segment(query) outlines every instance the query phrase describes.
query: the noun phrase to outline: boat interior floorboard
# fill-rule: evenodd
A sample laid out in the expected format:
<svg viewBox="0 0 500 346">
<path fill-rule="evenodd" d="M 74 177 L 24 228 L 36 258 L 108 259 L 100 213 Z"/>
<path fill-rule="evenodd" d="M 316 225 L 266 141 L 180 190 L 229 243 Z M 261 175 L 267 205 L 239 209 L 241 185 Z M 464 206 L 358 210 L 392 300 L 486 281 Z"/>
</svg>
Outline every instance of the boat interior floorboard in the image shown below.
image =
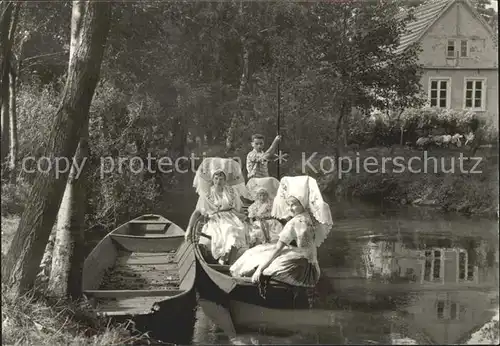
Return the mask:
<svg viewBox="0 0 500 346">
<path fill-rule="evenodd" d="M 100 290 L 164 290 L 178 289 L 179 283 L 178 267 L 175 261 L 176 250 L 169 252 L 153 253 L 120 251 L 116 260 L 115 265 L 106 272 L 101 285 Z"/>
</svg>

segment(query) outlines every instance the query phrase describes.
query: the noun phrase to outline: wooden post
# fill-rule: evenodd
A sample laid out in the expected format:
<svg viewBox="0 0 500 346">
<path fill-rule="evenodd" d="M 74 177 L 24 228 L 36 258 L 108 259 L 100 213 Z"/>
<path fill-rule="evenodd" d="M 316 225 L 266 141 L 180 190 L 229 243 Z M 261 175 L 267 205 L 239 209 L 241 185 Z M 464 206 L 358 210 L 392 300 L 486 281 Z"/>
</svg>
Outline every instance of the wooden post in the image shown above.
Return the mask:
<svg viewBox="0 0 500 346">
<path fill-rule="evenodd" d="M 278 73 L 277 88 L 277 122 L 278 136 L 280 133 L 280 97 L 281 99 L 280 92 L 280 77 Z M 280 157 L 278 157 L 277 166 L 277 179 L 280 180 Z M 277 151 L 279 156 L 280 150 L 280 146 L 278 141 Z"/>
</svg>

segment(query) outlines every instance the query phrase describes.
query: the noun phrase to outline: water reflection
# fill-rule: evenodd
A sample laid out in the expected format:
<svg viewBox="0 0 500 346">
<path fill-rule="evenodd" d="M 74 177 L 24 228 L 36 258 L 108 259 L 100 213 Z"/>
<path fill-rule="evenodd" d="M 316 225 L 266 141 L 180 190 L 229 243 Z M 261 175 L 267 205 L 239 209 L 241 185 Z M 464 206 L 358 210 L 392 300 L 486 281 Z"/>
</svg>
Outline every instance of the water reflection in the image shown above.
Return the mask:
<svg viewBox="0 0 500 346">
<path fill-rule="evenodd" d="M 238 336 L 230 338 L 199 310 L 193 343 L 256 344 L 272 343 L 385 344 L 454 344 L 466 342 L 470 335 L 492 318 L 498 308 L 498 269 L 499 261 L 498 238 L 498 226 L 496 222 L 455 217 L 440 218 L 433 215 L 408 214 L 400 211 L 393 214 L 390 210 L 377 218 L 369 212 L 358 218 L 352 218 L 352 208 L 337 212 L 337 222 L 335 232 L 321 248 L 318 255 L 322 269 L 322 279 L 318 287 L 318 298 L 313 315 L 303 318 L 283 318 L 279 321 L 267 321 L 263 327 L 246 330 L 244 325 L 237 326 Z M 288 331 L 282 329 L 293 320 Z M 279 325 L 279 333 L 270 326 Z M 213 323 L 210 328 L 201 325 Z M 349 215 L 346 219 L 338 214 Z"/>
</svg>

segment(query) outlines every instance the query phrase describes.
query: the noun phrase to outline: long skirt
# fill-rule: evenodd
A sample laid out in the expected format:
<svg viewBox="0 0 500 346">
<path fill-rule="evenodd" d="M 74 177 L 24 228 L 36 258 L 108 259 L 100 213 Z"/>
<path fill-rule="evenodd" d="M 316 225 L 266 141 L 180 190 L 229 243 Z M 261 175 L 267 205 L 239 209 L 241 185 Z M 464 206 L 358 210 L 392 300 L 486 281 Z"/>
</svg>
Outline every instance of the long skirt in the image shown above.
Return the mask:
<svg viewBox="0 0 500 346">
<path fill-rule="evenodd" d="M 280 255 L 264 270 L 262 274 L 271 278 L 294 286 L 313 287 L 317 284 L 320 276 L 320 271 L 317 263 L 312 263 L 299 251 L 293 247 L 289 247 L 284 249 Z M 267 260 L 271 256 L 275 248 L 275 244 L 262 244 L 254 247 L 246 251 L 230 268 L 231 276 L 240 277 L 248 277 L 252 275 L 260 264 Z"/>
<path fill-rule="evenodd" d="M 202 232 L 210 236 L 211 240 L 204 245 L 210 246 L 211 254 L 216 260 L 229 254 L 232 248 L 234 247 L 238 249 L 248 247 L 248 230 L 247 225 L 240 220 L 236 215 L 230 212 L 222 212 L 215 215 L 202 227 Z M 200 243 L 206 242 L 205 237 L 200 237 Z"/>
<path fill-rule="evenodd" d="M 279 239 L 279 235 L 283 228 L 282 224 L 278 220 L 274 219 L 257 219 L 251 223 L 251 226 L 249 232 L 249 243 L 250 247 L 260 244 L 264 244 L 269 242 L 274 243 Z"/>
</svg>

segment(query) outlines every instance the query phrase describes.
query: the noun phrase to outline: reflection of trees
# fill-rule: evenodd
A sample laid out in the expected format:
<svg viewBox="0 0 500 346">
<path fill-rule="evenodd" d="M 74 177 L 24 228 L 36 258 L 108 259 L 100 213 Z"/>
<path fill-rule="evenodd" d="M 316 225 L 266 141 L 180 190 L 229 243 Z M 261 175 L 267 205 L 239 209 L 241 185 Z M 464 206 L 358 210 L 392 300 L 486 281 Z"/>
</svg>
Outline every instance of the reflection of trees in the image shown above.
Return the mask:
<svg viewBox="0 0 500 346">
<path fill-rule="evenodd" d="M 350 242 L 345 233 L 335 235 L 321 246 L 318 250 L 318 259 L 322 266 L 329 267 L 343 267 L 350 264 L 350 255 L 353 250 Z"/>
</svg>

